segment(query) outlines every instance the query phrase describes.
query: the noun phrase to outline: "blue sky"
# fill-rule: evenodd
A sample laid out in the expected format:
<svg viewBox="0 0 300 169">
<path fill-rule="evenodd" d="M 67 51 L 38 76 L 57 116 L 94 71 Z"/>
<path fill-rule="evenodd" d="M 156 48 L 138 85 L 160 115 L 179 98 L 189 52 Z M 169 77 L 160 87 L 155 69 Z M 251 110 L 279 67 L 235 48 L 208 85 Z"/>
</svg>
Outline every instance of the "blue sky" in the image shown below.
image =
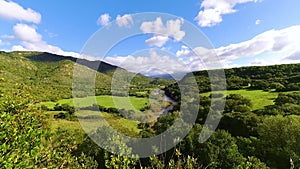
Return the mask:
<svg viewBox="0 0 300 169">
<path fill-rule="evenodd" d="M 17 50 L 30 50 L 45 51 L 65 55 L 70 55 L 78 57 L 83 57 L 78 54 L 84 50 L 84 46 L 94 33 L 101 29 L 113 29 L 118 26 L 118 22 L 110 23 L 119 17 L 122 29 L 132 29 L 139 28 L 142 33 L 138 36 L 131 37 L 115 45 L 102 59 L 113 64 L 120 65 L 132 71 L 149 74 L 153 73 L 153 65 L 161 66 L 166 62 L 175 64 L 169 68 L 160 72 L 175 73 L 187 66 L 191 71 L 205 68 L 201 64 L 206 57 L 199 59 L 200 53 L 210 57 L 211 49 L 202 50 L 201 46 L 188 46 L 180 41 L 189 36 L 189 30 L 185 30 L 187 23 L 191 24 L 204 33 L 214 48 L 213 52 L 219 59 L 223 67 L 231 67 L 257 65 L 265 65 L 287 63 L 298 63 L 300 59 L 300 11 L 296 0 L 188 0 L 151 0 L 146 1 L 136 0 L 125 1 L 121 0 L 92 0 L 88 1 L 52 0 L 36 1 L 30 0 L 26 1 L 16 0 L 11 1 L 0 0 L 0 50 L 12 51 Z M 175 16 L 168 19 L 162 16 L 161 20 L 162 24 L 158 33 L 165 33 L 161 36 L 154 32 L 147 32 L 147 28 L 140 27 L 144 22 L 159 23 L 158 18 L 146 18 L 138 23 L 133 14 L 145 12 L 158 12 L 171 14 Z M 112 35 L 108 34 L 101 36 L 106 40 Z M 169 20 L 174 22 L 173 26 L 167 26 Z M 95 59 L 95 56 L 86 56 L 90 59 Z M 156 65 L 152 59 L 157 60 Z"/>
</svg>

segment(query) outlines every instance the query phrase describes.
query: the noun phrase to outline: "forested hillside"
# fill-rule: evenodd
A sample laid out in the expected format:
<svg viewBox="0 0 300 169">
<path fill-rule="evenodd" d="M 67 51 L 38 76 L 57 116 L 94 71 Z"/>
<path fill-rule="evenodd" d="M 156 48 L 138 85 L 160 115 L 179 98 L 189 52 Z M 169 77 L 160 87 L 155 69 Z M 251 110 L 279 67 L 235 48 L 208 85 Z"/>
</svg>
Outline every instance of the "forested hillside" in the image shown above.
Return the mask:
<svg viewBox="0 0 300 169">
<path fill-rule="evenodd" d="M 274 91 L 278 92 L 291 91 L 300 91 L 300 64 L 289 64 L 287 65 L 261 66 L 245 67 L 239 68 L 225 69 L 224 71 L 226 79 L 226 90 L 237 90 L 242 89 L 255 90 Z M 209 76 L 207 71 L 192 72 L 198 84 L 200 93 L 208 92 L 212 90 Z M 166 90 L 169 94 L 174 93 L 174 98 L 180 95 L 179 89 L 176 83 L 167 87 Z M 214 86 L 214 90 L 218 90 L 217 84 L 213 84 Z M 222 89 L 224 87 L 219 87 Z M 184 77 L 182 80 L 184 81 Z"/>
</svg>

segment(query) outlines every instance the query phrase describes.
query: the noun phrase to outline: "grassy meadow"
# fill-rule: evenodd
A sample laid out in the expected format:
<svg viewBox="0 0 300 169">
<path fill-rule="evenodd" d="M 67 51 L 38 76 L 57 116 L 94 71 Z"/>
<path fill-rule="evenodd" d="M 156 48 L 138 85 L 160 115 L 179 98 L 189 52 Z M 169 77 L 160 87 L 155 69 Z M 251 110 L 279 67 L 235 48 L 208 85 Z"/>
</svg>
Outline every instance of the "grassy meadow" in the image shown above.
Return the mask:
<svg viewBox="0 0 300 169">
<path fill-rule="evenodd" d="M 44 105 L 48 107 L 48 109 L 53 109 L 56 104 L 67 104 L 73 106 L 75 101 L 78 107 L 84 107 L 93 105 L 95 102 L 101 106 L 109 108 L 115 108 L 117 104 L 117 108 L 129 110 L 134 108 L 134 109 L 138 110 L 144 107 L 149 103 L 148 98 L 128 97 L 110 96 L 106 95 L 102 95 L 100 96 L 94 96 L 82 98 L 70 99 L 63 99 L 56 102 L 51 102 L 53 101 L 47 102 L 42 102 L 41 105 Z M 130 103 L 132 104 L 127 104 Z"/>
<path fill-rule="evenodd" d="M 137 137 L 138 137 L 140 130 L 139 128 L 138 130 L 138 124 L 139 122 L 123 118 L 115 114 L 106 113 L 104 112 L 100 113 L 96 111 L 85 110 L 75 114 L 79 120 L 72 121 L 65 119 L 60 119 L 54 118 L 54 115 L 59 113 L 61 111 L 50 111 L 46 112 L 49 117 L 48 121 L 51 127 L 51 131 L 55 131 L 59 128 L 63 128 L 71 132 L 75 130 L 80 130 L 82 133 L 85 132 L 88 134 L 92 133 L 94 131 L 98 128 L 106 124 L 106 123 L 110 125 L 111 127 L 124 134 L 128 136 Z M 81 127 L 84 126 L 84 129 Z M 91 117 L 93 118 L 88 118 Z"/>
<path fill-rule="evenodd" d="M 240 89 L 242 90 L 228 90 L 226 91 L 226 95 L 235 94 L 239 94 L 248 99 L 251 100 L 252 105 L 251 109 L 252 111 L 262 109 L 266 106 L 273 105 L 274 105 L 274 101 L 277 97 L 279 93 L 280 92 L 275 92 L 274 90 L 268 91 L 258 90 Z M 208 96 L 212 93 L 211 92 L 207 92 L 207 93 L 200 94 L 203 96 Z M 213 93 L 218 95 L 218 91 L 217 91 Z M 291 93 L 289 92 L 283 92 L 286 93 Z"/>
</svg>

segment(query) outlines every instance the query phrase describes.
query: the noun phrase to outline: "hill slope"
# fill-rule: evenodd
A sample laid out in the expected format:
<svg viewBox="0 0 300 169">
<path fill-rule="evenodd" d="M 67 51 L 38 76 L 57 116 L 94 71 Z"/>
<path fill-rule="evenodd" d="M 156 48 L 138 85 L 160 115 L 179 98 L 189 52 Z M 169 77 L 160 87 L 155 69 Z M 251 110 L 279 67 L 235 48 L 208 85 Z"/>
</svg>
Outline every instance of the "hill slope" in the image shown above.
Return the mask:
<svg viewBox="0 0 300 169">
<path fill-rule="evenodd" d="M 286 65 L 260 66 L 245 67 L 237 68 L 225 69 L 224 71 L 226 78 L 226 90 L 238 90 L 242 89 L 253 90 L 276 91 L 276 92 L 299 91 L 300 89 L 300 64 L 288 64 Z M 215 79 L 215 84 L 211 85 L 209 76 L 207 71 L 198 71 L 192 73 L 196 79 L 200 93 L 210 92 L 212 85 L 216 91 L 223 88 L 223 86 L 218 86 L 218 79 Z M 178 100 L 179 100 L 180 96 L 180 92 L 179 88 L 177 84 L 172 84 L 165 89 L 168 95 Z M 185 82 L 191 74 L 187 74 L 181 81 Z"/>
<path fill-rule="evenodd" d="M 72 93 L 73 71 L 76 60 L 76 58 L 61 56 L 48 53 L 36 52 L 0 52 L 0 94 L 10 94 L 14 92 L 16 88 L 26 88 L 35 97 L 40 101 L 53 101 L 66 98 L 72 98 Z M 113 74 L 113 73 L 117 68 L 121 72 L 123 77 L 132 76 L 133 74 L 125 70 L 101 61 L 101 66 L 97 69 L 95 86 L 97 95 L 106 94 L 110 94 L 110 86 Z M 136 75 L 132 82 L 132 86 L 147 86 L 154 80 L 141 75 Z M 100 64 L 100 61 L 89 61 L 80 59 L 80 63 L 84 66 L 95 67 Z"/>
</svg>

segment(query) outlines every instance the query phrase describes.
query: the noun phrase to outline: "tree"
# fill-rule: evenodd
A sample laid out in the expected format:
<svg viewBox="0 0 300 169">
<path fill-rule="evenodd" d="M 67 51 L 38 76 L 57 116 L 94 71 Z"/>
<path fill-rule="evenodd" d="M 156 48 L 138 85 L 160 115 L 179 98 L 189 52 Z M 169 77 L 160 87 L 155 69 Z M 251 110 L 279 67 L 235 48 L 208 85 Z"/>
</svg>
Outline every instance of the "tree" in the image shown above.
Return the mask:
<svg viewBox="0 0 300 169">
<path fill-rule="evenodd" d="M 290 160 L 293 161 L 296 168 L 300 168 L 300 144 L 299 146 L 300 138 L 300 116 L 285 116 L 287 117 L 279 116 L 272 116 L 266 118 L 258 127 L 259 138 L 261 141 L 257 148 L 260 152 L 261 157 L 270 167 L 275 168 L 290 168 Z"/>
<path fill-rule="evenodd" d="M 228 131 L 234 136 L 241 136 L 245 137 L 256 136 L 258 135 L 256 130 L 257 124 L 261 122 L 262 118 L 255 114 L 251 112 L 246 112 L 242 113 L 236 112 L 234 113 L 228 113 L 224 115 L 220 122 L 219 127 L 221 129 L 223 129 Z"/>
<path fill-rule="evenodd" d="M 248 157 L 247 159 L 248 160 L 244 162 L 237 166 L 235 169 L 270 169 L 265 163 L 261 162 L 258 158 L 251 156 L 252 157 Z"/>
<path fill-rule="evenodd" d="M 242 155 L 238 150 L 238 146 L 237 146 L 235 138 L 233 137 L 227 132 L 223 130 L 220 130 L 215 132 L 207 142 L 203 143 L 203 144 L 200 149 L 200 155 L 199 159 L 204 166 L 209 166 L 209 168 L 224 168 L 224 169 L 237 167 L 237 166 L 245 161 L 245 159 Z"/>
<path fill-rule="evenodd" d="M 241 112 L 241 113 L 245 112 L 249 112 L 252 105 L 251 101 L 249 99 L 245 98 L 239 94 L 230 94 L 230 95 L 226 97 L 226 102 L 224 110 L 224 113 L 237 112 Z"/>
<path fill-rule="evenodd" d="M 269 88 L 270 84 L 265 80 L 256 80 L 255 82 L 254 80 L 252 87 L 253 89 L 266 90 Z"/>
<path fill-rule="evenodd" d="M 173 125 L 173 123 L 176 119 L 178 115 L 178 112 L 173 112 L 175 113 L 169 113 L 165 115 L 161 115 L 157 120 L 158 121 L 154 124 L 153 128 L 155 132 L 157 135 L 164 132 L 165 131 L 171 126 Z"/>
<path fill-rule="evenodd" d="M 300 104 L 300 92 L 293 92 L 295 93 L 285 94 L 280 93 L 277 98 L 276 98 L 274 102 L 275 102 L 276 105 L 280 106 L 284 105 L 288 103 L 293 104 Z"/>
</svg>

